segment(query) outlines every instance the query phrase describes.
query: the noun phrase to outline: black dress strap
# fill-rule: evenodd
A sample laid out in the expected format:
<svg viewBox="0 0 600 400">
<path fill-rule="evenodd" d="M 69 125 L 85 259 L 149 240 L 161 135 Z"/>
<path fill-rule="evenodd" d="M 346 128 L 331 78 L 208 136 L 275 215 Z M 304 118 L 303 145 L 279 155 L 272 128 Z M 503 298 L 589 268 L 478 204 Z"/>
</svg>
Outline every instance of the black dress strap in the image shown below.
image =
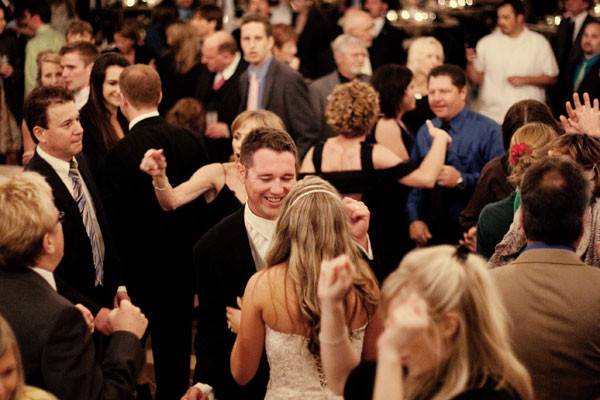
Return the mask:
<svg viewBox="0 0 600 400">
<path fill-rule="evenodd" d="M 321 173 L 322 155 L 325 142 L 320 142 L 314 146 L 312 157 L 312 160 L 316 175 Z"/>
<path fill-rule="evenodd" d="M 373 149 L 374 147 L 372 143 L 368 143 L 364 140 L 361 144 L 360 149 L 361 165 L 362 171 L 374 171 L 373 156 Z"/>
</svg>

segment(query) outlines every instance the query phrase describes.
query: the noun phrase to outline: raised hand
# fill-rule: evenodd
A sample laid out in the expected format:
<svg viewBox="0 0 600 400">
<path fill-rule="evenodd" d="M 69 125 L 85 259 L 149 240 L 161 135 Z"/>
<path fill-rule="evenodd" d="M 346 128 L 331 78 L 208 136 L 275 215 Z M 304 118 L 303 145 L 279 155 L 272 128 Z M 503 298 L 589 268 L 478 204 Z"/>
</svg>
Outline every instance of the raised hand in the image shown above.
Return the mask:
<svg viewBox="0 0 600 400">
<path fill-rule="evenodd" d="M 583 93 L 583 104 L 581 101 L 579 94 L 575 92 L 573 95 L 573 105 L 567 101 L 566 104 L 566 108 L 567 116 L 561 115 L 560 121 L 566 133 L 577 133 L 586 134 L 597 137 L 600 136 L 600 103 L 599 99 L 595 99 L 591 100 L 588 93 Z"/>
<path fill-rule="evenodd" d="M 155 150 L 157 149 L 150 149 L 146 151 L 140 165 L 140 169 L 144 172 L 152 176 L 164 176 L 166 172 L 166 168 L 167 164 L 166 159 L 163 153 L 163 149 Z"/>
<path fill-rule="evenodd" d="M 367 206 L 362 201 L 358 201 L 349 197 L 345 197 L 342 199 L 350 227 L 350 231 L 353 238 L 365 249 L 368 247 L 368 241 L 367 237 L 370 219 L 370 212 Z"/>
<path fill-rule="evenodd" d="M 396 357 L 402 357 L 409 354 L 408 347 L 418 337 L 427 331 L 430 323 L 428 312 L 428 306 L 424 299 L 416 292 L 413 291 L 405 300 L 394 308 L 390 313 L 385 322 L 385 328 L 378 341 L 378 346 L 380 355 L 384 354 Z"/>
<path fill-rule="evenodd" d="M 346 255 L 341 255 L 334 259 L 321 262 L 321 267 L 318 284 L 317 293 L 319 299 L 322 303 L 333 304 L 343 302 L 352 284 L 355 268 Z"/>
<path fill-rule="evenodd" d="M 432 139 L 444 139 L 449 143 L 453 142 L 451 137 L 447 132 L 440 128 L 435 127 L 431 121 L 432 120 L 426 120 L 426 124 L 428 129 L 428 131 Z"/>
</svg>

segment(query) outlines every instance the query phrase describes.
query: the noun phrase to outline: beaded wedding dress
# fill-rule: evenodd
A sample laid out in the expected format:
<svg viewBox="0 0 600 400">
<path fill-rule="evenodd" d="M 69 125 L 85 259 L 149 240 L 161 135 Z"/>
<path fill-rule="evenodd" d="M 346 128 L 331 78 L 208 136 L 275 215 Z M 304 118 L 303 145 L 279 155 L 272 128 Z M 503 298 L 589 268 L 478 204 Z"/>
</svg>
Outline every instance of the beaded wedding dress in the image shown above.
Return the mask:
<svg viewBox="0 0 600 400">
<path fill-rule="evenodd" d="M 270 378 L 267 389 L 265 400 L 340 400 L 344 397 L 336 395 L 326 388 L 326 383 L 321 363 L 320 357 L 311 354 L 307 348 L 308 338 L 298 335 L 279 332 L 266 326 L 266 333 L 265 344 L 270 370 Z M 365 331 L 366 326 L 352 331 L 351 342 L 354 349 L 359 355 L 362 351 Z"/>
</svg>

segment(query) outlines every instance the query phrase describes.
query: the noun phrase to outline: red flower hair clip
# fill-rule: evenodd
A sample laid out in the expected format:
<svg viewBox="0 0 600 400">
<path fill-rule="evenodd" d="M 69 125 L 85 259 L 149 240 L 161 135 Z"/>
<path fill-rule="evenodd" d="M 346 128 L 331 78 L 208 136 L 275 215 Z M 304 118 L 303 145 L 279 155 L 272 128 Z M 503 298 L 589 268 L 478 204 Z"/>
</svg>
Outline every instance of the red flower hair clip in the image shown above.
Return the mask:
<svg viewBox="0 0 600 400">
<path fill-rule="evenodd" d="M 512 146 L 511 145 L 510 153 L 510 157 L 509 161 L 512 166 L 516 165 L 520 158 L 525 154 L 531 154 L 532 150 L 528 144 L 524 143 L 519 143 Z"/>
</svg>

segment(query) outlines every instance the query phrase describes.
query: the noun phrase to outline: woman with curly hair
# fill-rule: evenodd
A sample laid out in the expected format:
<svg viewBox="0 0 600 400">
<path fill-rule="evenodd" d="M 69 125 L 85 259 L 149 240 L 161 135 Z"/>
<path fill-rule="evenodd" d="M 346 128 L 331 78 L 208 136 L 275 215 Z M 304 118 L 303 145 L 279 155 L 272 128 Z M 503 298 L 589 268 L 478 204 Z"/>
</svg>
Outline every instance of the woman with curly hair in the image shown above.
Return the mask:
<svg viewBox="0 0 600 400">
<path fill-rule="evenodd" d="M 327 123 L 336 135 L 310 148 L 302 163 L 301 172 L 318 175 L 332 183 L 340 192 L 356 199 L 364 199 L 372 213 L 371 228 L 373 244 L 380 259 L 381 270 L 375 273 L 380 280 L 398 264 L 403 254 L 409 247 L 409 240 L 403 237 L 408 231 L 406 219 L 403 212 L 406 202 L 407 190 L 406 186 L 422 188 L 434 186 L 445 159 L 447 146 L 451 139 L 447 133 L 428 122 L 429 131 L 433 139 L 431 150 L 419 166 L 402 159 L 389 149 L 380 144 L 367 142 L 367 137 L 372 130 L 380 115 L 379 96 L 370 84 L 358 81 L 352 82 L 337 86 L 329 98 L 325 114 Z"/>
<path fill-rule="evenodd" d="M 375 351 L 374 342 L 381 329 L 381 322 L 376 315 L 379 294 L 378 285 L 369 267 L 363 260 L 357 243 L 366 241 L 366 217 L 368 211 L 364 205 L 350 199 L 342 199 L 337 191 L 325 181 L 317 177 L 306 177 L 289 192 L 276 225 L 273 242 L 266 259 L 267 268 L 254 274 L 248 282 L 241 304 L 241 324 L 234 318 L 228 318 L 237 336 L 231 355 L 231 373 L 238 383 L 246 384 L 257 371 L 264 347 L 267 354 L 270 370 L 270 379 L 265 399 L 289 400 L 312 399 L 328 400 L 341 398 L 331 392 L 324 378 L 319 348 L 328 339 L 320 337 L 322 309 L 318 300 L 317 287 L 322 262 L 345 253 L 356 268 L 341 304 L 343 323 L 347 330 L 351 352 L 372 360 Z M 353 222 L 348 223 L 350 212 Z"/>
</svg>

